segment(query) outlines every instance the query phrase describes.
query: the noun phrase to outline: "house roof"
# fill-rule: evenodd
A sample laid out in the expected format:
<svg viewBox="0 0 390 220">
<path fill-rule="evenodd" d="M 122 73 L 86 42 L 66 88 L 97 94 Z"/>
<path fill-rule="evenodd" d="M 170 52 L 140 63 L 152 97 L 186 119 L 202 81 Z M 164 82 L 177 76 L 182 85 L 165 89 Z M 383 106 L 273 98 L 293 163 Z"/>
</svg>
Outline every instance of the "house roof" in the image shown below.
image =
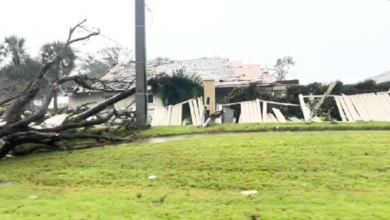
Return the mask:
<svg viewBox="0 0 390 220">
<path fill-rule="evenodd" d="M 116 65 L 108 72 L 102 77 L 100 79 L 109 88 L 117 91 L 131 89 L 135 87 L 135 67 L 131 65 L 127 66 L 120 65 Z M 83 88 L 78 87 L 72 92 L 80 93 L 84 93 L 89 92 L 87 93 L 96 92 L 101 92 L 97 90 L 91 90 Z M 146 78 L 150 79 L 160 73 L 158 73 L 148 68 L 148 77 Z M 92 87 L 100 89 L 103 89 L 103 85 L 99 83 L 95 83 Z"/>
<path fill-rule="evenodd" d="M 258 80 L 254 80 L 248 81 L 249 80 L 244 80 L 240 81 L 238 80 L 236 81 L 226 81 L 216 82 L 215 87 L 218 88 L 224 88 L 240 86 L 247 86 L 251 83 L 259 83 L 259 86 L 266 86 L 285 85 L 297 85 L 299 84 L 299 80 L 290 80 L 274 81 L 270 82 Z"/>
<path fill-rule="evenodd" d="M 228 59 L 220 58 L 202 58 L 201 59 L 162 61 L 151 61 L 147 62 L 147 69 L 148 79 L 162 73 L 166 73 L 168 75 L 172 74 L 175 70 L 183 69 L 188 73 L 195 73 L 204 79 L 207 78 L 213 78 L 216 82 L 216 86 L 228 85 L 233 86 L 246 85 L 252 82 L 272 83 L 276 81 L 268 72 L 273 70 L 266 67 L 262 67 L 258 64 L 243 64 L 242 61 L 229 61 Z M 100 79 L 103 81 L 112 82 L 108 85 L 116 90 L 135 88 L 135 83 L 129 87 L 129 83 L 135 79 L 135 65 L 130 65 L 126 66 L 120 65 L 116 65 Z M 80 89 L 76 93 L 89 92 L 95 92 L 93 91 L 78 88 Z M 101 88 L 101 85 L 96 85 L 93 87 Z"/>
</svg>

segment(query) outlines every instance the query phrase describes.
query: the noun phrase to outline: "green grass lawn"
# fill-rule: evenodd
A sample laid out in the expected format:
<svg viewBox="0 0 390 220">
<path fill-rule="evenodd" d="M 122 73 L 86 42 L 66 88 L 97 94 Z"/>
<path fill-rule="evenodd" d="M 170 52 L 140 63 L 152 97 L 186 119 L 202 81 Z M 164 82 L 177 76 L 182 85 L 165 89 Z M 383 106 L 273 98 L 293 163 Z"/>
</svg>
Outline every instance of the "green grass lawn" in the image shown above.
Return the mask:
<svg viewBox="0 0 390 220">
<path fill-rule="evenodd" d="M 70 154 L 64 152 L 34 155 L 15 159 L 0 161 L 0 182 L 15 181 L 13 185 L 0 187 L 0 220 L 32 219 L 78 220 L 177 219 L 222 219 L 251 219 L 247 216 L 251 213 L 259 214 L 262 220 L 277 219 L 376 219 L 390 219 L 390 131 L 345 131 L 336 132 L 266 133 L 213 135 L 191 138 L 156 144 L 144 144 L 110 147 L 74 152 Z M 258 190 L 259 194 L 248 196 L 240 195 L 240 190 Z M 157 180 L 147 180 L 148 175 L 157 175 Z M 33 195 L 39 198 L 30 199 Z"/>
<path fill-rule="evenodd" d="M 234 132 L 262 132 L 275 131 L 277 126 L 277 131 L 312 131 L 335 130 L 390 130 L 390 122 L 356 122 L 352 123 L 348 122 L 340 122 L 336 124 L 332 124 L 328 122 L 316 123 L 309 124 L 303 123 L 275 123 L 241 124 L 214 124 L 209 127 L 205 128 L 199 128 L 190 125 L 186 126 L 165 126 L 153 127 L 150 129 L 141 132 L 138 136 L 142 138 L 155 137 L 166 136 L 179 135 L 192 134 L 211 133 Z M 122 134 L 127 134 L 127 132 L 123 130 Z"/>
<path fill-rule="evenodd" d="M 340 122 L 336 124 L 332 124 L 328 122 L 323 122 L 319 123 L 314 123 L 310 124 L 302 123 L 274 123 L 240 124 L 213 124 L 206 128 L 200 128 L 191 125 L 183 126 L 159 126 L 144 130 L 136 134 L 137 138 L 143 139 L 148 138 L 170 136 L 197 134 L 226 133 L 264 132 L 271 132 L 276 131 L 280 132 L 291 131 L 323 131 L 370 130 L 386 130 L 390 131 L 390 122 L 361 122 L 347 123 Z M 23 144 L 25 145 L 20 145 L 14 150 L 17 156 L 23 155 L 31 153 L 31 150 L 39 148 L 39 146 L 32 144 Z M 67 141 L 68 145 L 75 146 L 92 145 L 98 143 L 93 139 L 86 139 L 84 140 L 76 139 Z M 111 132 L 104 135 L 120 137 L 127 137 L 134 135 L 135 129 L 131 130 L 122 129 L 122 130 Z M 94 129 L 88 132 L 95 132 L 99 131 L 98 129 Z M 85 133 L 87 131 L 80 131 L 81 133 Z M 62 145 L 62 149 L 66 147 Z"/>
</svg>

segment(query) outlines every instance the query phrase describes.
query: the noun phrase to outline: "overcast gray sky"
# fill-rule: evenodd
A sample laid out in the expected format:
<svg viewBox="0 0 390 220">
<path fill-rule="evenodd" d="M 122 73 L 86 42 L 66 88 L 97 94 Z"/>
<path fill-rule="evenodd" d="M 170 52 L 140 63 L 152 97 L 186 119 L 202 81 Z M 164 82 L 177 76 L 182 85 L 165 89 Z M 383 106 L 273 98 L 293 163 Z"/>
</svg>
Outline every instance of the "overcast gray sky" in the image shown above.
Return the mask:
<svg viewBox="0 0 390 220">
<path fill-rule="evenodd" d="M 165 56 L 175 59 L 200 58 L 206 56 L 219 56 L 255 62 L 264 65 L 273 66 L 278 57 L 293 56 L 297 63 L 295 70 L 297 74 L 288 78 L 299 78 L 302 83 L 321 82 L 338 79 L 348 83 L 352 83 L 390 70 L 390 1 L 385 0 L 221 0 L 149 0 L 148 4 L 153 13 L 147 13 L 147 54 L 149 59 L 159 56 Z M 1 2 L 0 25 L 0 39 L 7 35 L 15 34 L 26 38 L 30 53 L 36 54 L 42 44 L 49 41 L 66 39 L 69 28 L 74 25 L 82 18 L 87 18 L 90 26 L 100 28 L 103 34 L 130 48 L 134 48 L 134 0 L 97 0 L 93 1 L 79 0 L 56 1 L 50 0 L 14 0 Z M 90 41 L 83 47 L 82 51 L 93 51 L 111 43 L 108 39 L 101 37 Z"/>
</svg>

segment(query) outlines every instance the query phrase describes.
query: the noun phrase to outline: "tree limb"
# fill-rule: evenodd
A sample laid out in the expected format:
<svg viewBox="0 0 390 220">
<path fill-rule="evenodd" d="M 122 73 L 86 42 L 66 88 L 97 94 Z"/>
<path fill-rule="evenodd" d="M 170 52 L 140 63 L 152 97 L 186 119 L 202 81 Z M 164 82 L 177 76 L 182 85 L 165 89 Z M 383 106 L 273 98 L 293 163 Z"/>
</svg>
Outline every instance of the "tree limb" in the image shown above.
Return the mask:
<svg viewBox="0 0 390 220">
<path fill-rule="evenodd" d="M 77 122 L 73 122 L 67 123 L 63 125 L 57 127 L 44 129 L 37 129 L 37 131 L 44 132 L 59 132 L 77 128 L 86 127 L 102 124 L 104 123 L 114 116 L 115 110 L 114 110 L 110 112 L 106 117 L 94 120 L 88 121 Z"/>
<path fill-rule="evenodd" d="M 129 97 L 135 93 L 136 88 L 132 88 L 128 90 L 114 96 L 102 102 L 101 102 L 84 112 L 72 117 L 71 120 L 83 120 L 98 113 L 103 110 L 112 105 L 120 101 Z M 149 84 L 158 78 L 166 74 L 162 73 L 155 77 L 148 80 L 148 84 Z"/>
</svg>

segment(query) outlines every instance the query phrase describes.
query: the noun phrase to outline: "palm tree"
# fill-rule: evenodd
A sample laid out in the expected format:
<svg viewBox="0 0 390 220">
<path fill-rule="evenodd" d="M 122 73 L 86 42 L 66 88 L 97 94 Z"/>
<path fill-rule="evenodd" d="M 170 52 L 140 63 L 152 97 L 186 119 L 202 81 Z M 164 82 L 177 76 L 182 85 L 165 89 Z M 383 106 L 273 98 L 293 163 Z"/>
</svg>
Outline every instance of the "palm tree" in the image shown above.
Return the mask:
<svg viewBox="0 0 390 220">
<path fill-rule="evenodd" d="M 56 42 L 48 43 L 42 46 L 41 51 L 41 59 L 43 63 L 49 60 L 57 59 L 57 64 L 55 69 L 51 69 L 48 76 L 52 76 L 55 80 L 62 76 L 69 75 L 75 67 L 75 61 L 77 57 L 76 52 L 73 48 L 69 47 L 64 48 L 65 43 L 57 41 Z M 57 111 L 58 107 L 58 99 L 57 94 L 54 97 L 54 110 Z"/>
<path fill-rule="evenodd" d="M 67 46 L 64 50 L 65 43 L 57 41 L 56 42 L 48 43 L 44 44 L 41 49 L 41 56 L 42 62 L 46 62 L 46 61 L 54 59 L 58 56 L 59 58 L 57 68 L 60 71 L 56 74 L 59 74 L 58 77 L 62 75 L 69 75 L 74 68 L 75 68 L 76 52 L 73 48 Z"/>
<path fill-rule="evenodd" d="M 174 71 L 171 79 L 165 81 L 153 83 L 152 86 L 152 91 L 160 96 L 165 106 L 177 104 L 188 100 L 194 98 L 198 97 L 203 96 L 203 88 L 202 79 L 195 73 L 185 73 L 185 69 L 180 69 L 175 71 Z M 189 109 L 186 104 L 183 109 L 183 114 L 186 118 L 190 113 Z"/>
<path fill-rule="evenodd" d="M 24 62 L 28 57 L 28 56 L 25 49 L 25 44 L 26 40 L 24 38 L 20 38 L 14 35 L 6 37 L 5 36 L 4 42 L 0 47 L 0 58 L 2 57 L 4 58 L 11 57 L 12 61 L 13 66 L 20 66 L 20 64 Z"/>
<path fill-rule="evenodd" d="M 0 69 L 0 80 L 1 78 L 0 88 L 3 88 L 13 84 L 16 84 L 12 88 L 11 92 L 17 93 L 25 89 L 25 88 L 38 74 L 41 67 L 40 59 L 34 59 L 29 56 L 25 48 L 25 44 L 26 40 L 13 35 L 5 38 L 3 43 L 0 45 L 0 64 L 2 64 L 1 62 L 10 60 L 10 63 L 3 63 L 6 65 L 2 65 Z M 39 95 L 43 96 L 45 95 L 46 85 L 44 87 Z M 48 83 L 45 79 L 42 83 Z"/>
<path fill-rule="evenodd" d="M 15 81 L 20 80 L 28 82 L 28 81 L 32 80 L 36 77 L 39 72 L 41 65 L 39 61 L 29 58 L 28 58 L 18 66 L 10 65 L 6 65 L 0 70 L 1 76 L 3 76 Z"/>
<path fill-rule="evenodd" d="M 6 57 L 5 48 L 5 46 L 4 45 L 0 45 L 0 63 L 1 65 L 4 60 L 4 57 Z"/>
<path fill-rule="evenodd" d="M 38 72 L 40 67 L 40 63 L 35 60 L 30 58 L 25 49 L 25 45 L 26 39 L 22 38 L 13 35 L 4 38 L 4 42 L 0 46 L 0 62 L 9 59 L 11 62 L 4 64 L 0 70 L 0 77 L 3 81 L 3 85 L 7 85 L 5 82 L 13 83 L 17 81 L 19 82 L 19 87 L 23 87 L 23 84 L 34 78 Z"/>
</svg>

